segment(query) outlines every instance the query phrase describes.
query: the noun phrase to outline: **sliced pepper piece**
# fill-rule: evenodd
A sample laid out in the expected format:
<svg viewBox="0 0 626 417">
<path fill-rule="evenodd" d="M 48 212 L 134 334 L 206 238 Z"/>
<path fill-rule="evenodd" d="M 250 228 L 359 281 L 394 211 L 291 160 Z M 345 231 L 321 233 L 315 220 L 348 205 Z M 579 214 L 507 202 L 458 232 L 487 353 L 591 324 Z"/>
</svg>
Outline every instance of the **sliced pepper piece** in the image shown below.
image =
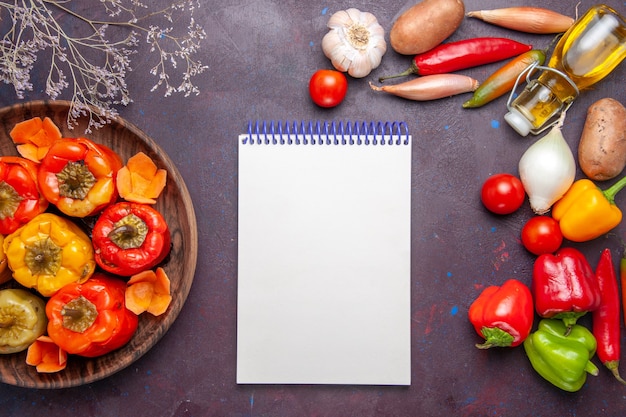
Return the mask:
<svg viewBox="0 0 626 417">
<path fill-rule="evenodd" d="M 38 338 L 28 347 L 26 359 L 27 364 L 36 367 L 37 372 L 42 373 L 52 373 L 60 371 L 66 368 L 67 362 L 67 352 L 63 351 L 49 336 L 43 335 Z"/>
<path fill-rule="evenodd" d="M 575 181 L 562 198 L 555 203 L 552 209 L 552 217 L 558 221 L 562 233 L 565 238 L 575 242 L 585 242 L 596 238 L 608 232 L 617 226 L 622 221 L 622 213 L 619 207 L 614 202 L 615 196 L 626 184 L 626 177 L 623 177 L 611 187 L 603 191 L 590 180 L 585 178 Z"/>
<path fill-rule="evenodd" d="M 127 308 L 136 314 L 140 314 L 146 311 L 155 316 L 165 313 L 171 302 L 172 298 L 170 290 L 170 281 L 163 268 L 158 267 L 156 271 L 148 270 L 144 271 L 132 276 L 128 281 L 125 297 Z"/>
<path fill-rule="evenodd" d="M 11 131 L 10 136 L 16 146 L 17 152 L 25 158 L 37 163 L 39 163 L 47 153 L 53 143 L 62 138 L 62 134 L 54 122 L 48 117 L 34 117 L 34 118 L 17 123 Z"/>
<path fill-rule="evenodd" d="M 587 328 L 576 324 L 572 326 L 568 335 L 566 336 L 566 327 L 562 321 L 554 319 L 542 319 L 539 324 L 537 331 L 529 335 L 523 344 L 526 353 L 535 371 L 550 383 L 565 391 L 574 392 L 580 390 L 586 381 L 587 373 L 596 376 L 600 371 L 590 360 L 596 352 L 596 340 L 591 332 Z"/>
<path fill-rule="evenodd" d="M 6 254 L 9 267 L 13 273 L 14 279 L 25 287 L 35 289 L 45 297 L 49 297 L 65 285 L 74 282 L 84 282 L 94 273 L 96 266 L 92 244 L 90 239 L 75 223 L 52 213 L 42 213 L 11 234 L 5 237 L 3 248 Z"/>
<path fill-rule="evenodd" d="M 128 159 L 127 163 L 118 171 L 116 183 L 120 197 L 128 201 L 147 204 L 155 204 L 158 197 L 166 185 L 167 173 L 166 169 L 159 169 L 152 159 L 143 152 L 139 152 Z"/>
</svg>

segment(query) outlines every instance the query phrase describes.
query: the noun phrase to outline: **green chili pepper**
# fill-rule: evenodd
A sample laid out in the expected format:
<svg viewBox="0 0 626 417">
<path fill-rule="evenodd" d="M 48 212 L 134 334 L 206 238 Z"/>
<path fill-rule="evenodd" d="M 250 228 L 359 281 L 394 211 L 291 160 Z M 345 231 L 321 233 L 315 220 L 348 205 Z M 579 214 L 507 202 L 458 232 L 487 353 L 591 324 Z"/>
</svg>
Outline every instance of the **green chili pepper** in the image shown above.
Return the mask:
<svg viewBox="0 0 626 417">
<path fill-rule="evenodd" d="M 531 65 L 535 63 L 542 65 L 545 60 L 545 51 L 533 49 L 514 58 L 495 72 L 482 83 L 474 93 L 472 98 L 463 103 L 463 108 L 474 108 L 482 106 L 511 91 L 513 88 L 517 79 L 521 73 Z"/>
<path fill-rule="evenodd" d="M 552 319 L 544 319 L 539 322 L 538 330 L 530 335 L 523 343 L 524 348 L 533 368 L 546 380 L 556 386 L 566 391 L 573 392 L 580 390 L 586 381 L 587 372 L 595 376 L 599 373 L 598 369 L 590 360 L 595 353 L 597 345 L 595 337 L 586 327 L 576 324 L 572 326 L 569 335 L 565 335 L 566 327 L 562 320 Z"/>
</svg>

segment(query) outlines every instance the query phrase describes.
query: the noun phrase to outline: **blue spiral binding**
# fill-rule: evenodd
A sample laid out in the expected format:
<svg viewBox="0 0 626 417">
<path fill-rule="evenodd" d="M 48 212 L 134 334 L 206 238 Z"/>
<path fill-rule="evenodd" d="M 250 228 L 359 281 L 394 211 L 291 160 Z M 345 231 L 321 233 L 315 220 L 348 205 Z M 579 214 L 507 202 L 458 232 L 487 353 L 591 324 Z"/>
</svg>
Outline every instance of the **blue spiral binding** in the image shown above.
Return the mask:
<svg viewBox="0 0 626 417">
<path fill-rule="evenodd" d="M 375 122 L 357 121 L 353 122 L 347 121 L 292 121 L 262 121 L 248 122 L 247 137 L 243 139 L 243 144 L 258 145 L 353 145 L 359 146 L 364 145 L 369 146 L 408 145 L 410 136 L 407 123 L 399 121 Z"/>
</svg>

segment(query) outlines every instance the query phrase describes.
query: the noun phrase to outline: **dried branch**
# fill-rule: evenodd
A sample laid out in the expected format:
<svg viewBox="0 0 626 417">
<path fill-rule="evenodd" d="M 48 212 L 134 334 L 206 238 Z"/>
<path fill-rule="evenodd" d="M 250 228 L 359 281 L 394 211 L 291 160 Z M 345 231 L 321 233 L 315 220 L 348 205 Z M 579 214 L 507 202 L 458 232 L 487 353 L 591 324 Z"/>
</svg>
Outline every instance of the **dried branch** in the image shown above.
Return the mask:
<svg viewBox="0 0 626 417">
<path fill-rule="evenodd" d="M 197 6 L 197 0 L 179 0 L 159 10 L 154 10 L 137 0 L 99 0 L 107 19 L 97 19 L 86 15 L 90 8 L 78 9 L 80 2 L 69 0 L 15 0 L 11 3 L 0 0 L 0 19 L 4 10 L 9 14 L 11 21 L 10 28 L 0 37 L 0 80 L 12 85 L 18 98 L 23 99 L 26 91 L 32 91 L 31 73 L 38 59 L 47 59 L 48 73 L 46 78 L 45 93 L 52 99 L 56 99 L 67 89 L 71 94 L 71 106 L 67 126 L 72 129 L 81 115 L 89 118 L 88 131 L 102 126 L 117 115 L 116 106 L 132 103 L 125 77 L 131 70 L 131 56 L 136 53 L 141 35 L 148 44 L 150 52 L 158 56 L 157 62 L 149 71 L 157 80 L 150 91 L 163 90 L 166 97 L 178 92 L 187 96 L 200 93 L 192 79 L 208 68 L 195 58 L 206 35 L 202 27 L 195 22 L 193 14 Z M 171 25 L 175 14 L 188 14 L 189 23 L 181 36 Z M 175 83 L 170 78 L 171 72 L 181 72 L 180 81 Z M 125 29 L 111 32 L 112 27 Z"/>
</svg>

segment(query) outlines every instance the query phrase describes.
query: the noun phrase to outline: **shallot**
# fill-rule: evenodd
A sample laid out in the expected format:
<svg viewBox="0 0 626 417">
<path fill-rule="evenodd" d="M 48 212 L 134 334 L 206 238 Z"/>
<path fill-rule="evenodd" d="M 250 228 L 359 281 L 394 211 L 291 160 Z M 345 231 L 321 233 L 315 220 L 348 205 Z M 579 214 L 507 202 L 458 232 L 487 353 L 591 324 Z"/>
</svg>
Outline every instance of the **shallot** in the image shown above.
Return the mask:
<svg viewBox="0 0 626 417">
<path fill-rule="evenodd" d="M 478 88 L 479 82 L 475 79 L 468 76 L 457 74 L 435 74 L 416 78 L 408 81 L 393 85 L 377 86 L 370 82 L 370 87 L 376 91 L 381 91 L 410 100 L 423 101 L 433 100 L 474 91 Z"/>
<path fill-rule="evenodd" d="M 561 33 L 567 31 L 574 22 L 573 18 L 545 8 L 520 6 L 518 7 L 511 7 L 488 10 L 472 11 L 467 13 L 467 17 L 474 17 L 494 25 L 522 32 L 537 34 L 546 34 Z"/>
<path fill-rule="evenodd" d="M 576 170 L 576 165 L 573 153 L 562 135 L 561 128 L 566 113 L 562 113 L 561 118 L 546 135 L 529 147 L 522 156 L 519 162 L 519 175 L 529 199 L 531 207 L 536 214 L 544 214 L 548 212 L 554 203 L 561 198 L 574 182 Z"/>
</svg>

